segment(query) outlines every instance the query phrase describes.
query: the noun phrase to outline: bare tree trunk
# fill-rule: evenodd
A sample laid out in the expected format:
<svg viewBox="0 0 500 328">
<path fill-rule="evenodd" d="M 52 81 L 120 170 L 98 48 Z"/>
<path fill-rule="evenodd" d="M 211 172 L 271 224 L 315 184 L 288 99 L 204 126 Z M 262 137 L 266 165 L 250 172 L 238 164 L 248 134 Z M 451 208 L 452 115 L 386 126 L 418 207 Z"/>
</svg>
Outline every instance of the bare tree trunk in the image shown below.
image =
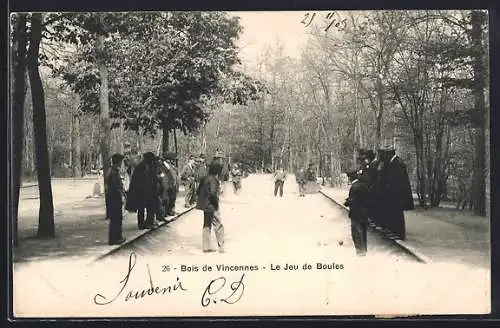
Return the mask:
<svg viewBox="0 0 500 328">
<path fill-rule="evenodd" d="M 119 153 L 122 154 L 124 153 L 124 119 L 120 119 L 120 131 L 119 129 L 120 135 L 119 133 L 120 137 L 119 143 L 120 145 Z"/>
<path fill-rule="evenodd" d="M 33 108 L 33 119 L 36 148 L 36 153 L 37 173 L 40 199 L 39 218 L 37 237 L 44 238 L 51 238 L 55 236 L 53 199 L 52 194 L 50 168 L 48 153 L 46 127 L 46 119 L 44 91 L 39 71 L 39 52 L 42 35 L 42 14 L 33 12 L 31 20 L 31 32 L 30 45 L 28 51 L 27 64 L 32 96 Z"/>
<path fill-rule="evenodd" d="M 428 207 L 427 206 L 426 196 L 425 177 L 425 172 L 424 153 L 422 141 L 417 136 L 414 143 L 416 150 L 416 156 L 417 178 L 417 193 L 419 201 L 419 205 L 424 208 Z"/>
<path fill-rule="evenodd" d="M 484 92 L 485 80 L 484 46 L 482 41 L 483 37 L 482 32 L 482 26 L 485 19 L 484 12 L 474 10 L 471 14 L 471 20 L 472 28 L 471 35 L 473 46 L 475 51 L 473 67 L 474 73 L 474 80 L 473 89 L 475 109 L 479 118 L 477 123 L 477 127 L 475 133 L 475 159 L 473 175 L 474 177 L 472 196 L 473 211 L 475 215 L 486 216 L 486 204 L 485 191 L 486 187 L 485 178 L 485 108 Z"/>
<path fill-rule="evenodd" d="M 169 131 L 166 127 L 166 125 L 163 125 L 162 130 L 162 155 L 165 156 L 169 151 Z"/>
<path fill-rule="evenodd" d="M 99 117 L 100 123 L 100 146 L 101 164 L 103 168 L 103 174 L 104 190 L 106 209 L 106 218 L 109 218 L 108 212 L 107 191 L 107 177 L 110 166 L 111 127 L 109 103 L 108 69 L 107 68 L 105 58 L 104 39 L 104 35 L 98 35 L 96 45 L 96 56 L 100 79 L 100 95 L 99 99 L 100 109 Z M 100 24 L 103 24 L 102 15 L 100 18 Z"/>
<path fill-rule="evenodd" d="M 143 143 L 143 139 L 142 132 L 140 127 L 139 126 L 136 132 L 136 144 L 137 150 L 141 153 L 142 153 Z"/>
<path fill-rule="evenodd" d="M 376 120 L 376 134 L 375 136 L 376 148 L 378 148 L 382 145 L 380 144 L 381 140 L 381 130 L 383 122 L 384 104 L 384 94 L 383 85 L 380 77 L 378 77 L 376 82 L 377 88 L 378 104 L 378 108 Z"/>
<path fill-rule="evenodd" d="M 17 14 L 17 20 L 14 29 L 14 36 L 12 52 L 12 65 L 11 70 L 13 79 L 11 83 L 13 92 L 12 97 L 12 130 L 11 134 L 13 139 L 11 145 L 12 148 L 11 153 L 13 157 L 11 172 L 13 178 L 11 182 L 13 185 L 13 193 L 12 224 L 12 239 L 14 246 L 18 246 L 18 211 L 22 169 L 23 140 L 24 134 L 24 109 L 26 86 L 25 74 L 26 70 L 26 47 L 27 43 L 26 26 L 27 21 L 26 14 Z"/>
<path fill-rule="evenodd" d="M 80 146 L 80 118 L 78 114 L 72 114 L 72 132 L 71 136 L 72 152 L 71 150 L 73 160 L 72 165 L 73 176 L 78 177 L 82 175 L 80 156 L 81 151 Z"/>
<path fill-rule="evenodd" d="M 178 146 L 176 130 L 175 128 L 173 131 L 174 140 L 174 144 L 176 157 L 176 165 L 178 168 Z"/>
</svg>

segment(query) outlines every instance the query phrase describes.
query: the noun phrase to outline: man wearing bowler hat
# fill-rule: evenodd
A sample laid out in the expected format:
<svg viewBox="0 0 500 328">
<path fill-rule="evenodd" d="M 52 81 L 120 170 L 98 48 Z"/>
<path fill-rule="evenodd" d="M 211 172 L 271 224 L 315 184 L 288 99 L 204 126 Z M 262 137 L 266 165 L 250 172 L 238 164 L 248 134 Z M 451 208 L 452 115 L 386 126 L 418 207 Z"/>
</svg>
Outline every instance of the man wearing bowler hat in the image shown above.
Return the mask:
<svg viewBox="0 0 500 328">
<path fill-rule="evenodd" d="M 412 192 L 406 166 L 401 159 L 397 156 L 394 148 L 390 147 L 386 147 L 379 150 L 381 165 L 379 165 L 380 183 L 383 193 L 381 193 L 383 206 L 380 215 L 384 217 L 385 227 L 397 237 L 403 241 L 406 237 L 404 210 L 413 210 L 414 206 Z"/>
<path fill-rule="evenodd" d="M 109 228 L 108 241 L 109 245 L 122 244 L 125 240 L 122 235 L 122 227 L 123 215 L 122 208 L 125 197 L 120 171 L 124 156 L 120 154 L 114 154 L 111 159 L 111 167 L 108 172 L 106 194 L 106 204 L 109 221 Z"/>
</svg>

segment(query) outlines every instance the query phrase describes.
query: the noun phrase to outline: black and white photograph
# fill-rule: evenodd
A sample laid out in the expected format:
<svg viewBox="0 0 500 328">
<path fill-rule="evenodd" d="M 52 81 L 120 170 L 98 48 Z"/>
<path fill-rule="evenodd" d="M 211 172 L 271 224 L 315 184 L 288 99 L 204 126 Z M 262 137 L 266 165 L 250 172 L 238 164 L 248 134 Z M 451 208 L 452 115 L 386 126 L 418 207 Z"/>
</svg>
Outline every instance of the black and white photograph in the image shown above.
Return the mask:
<svg viewBox="0 0 500 328">
<path fill-rule="evenodd" d="M 332 10 L 315 11 L 14 12 L 10 14 L 9 83 L 10 172 L 9 177 L 9 225 L 12 266 L 12 310 L 14 318 L 125 318 L 282 316 L 373 316 L 396 319 L 424 315 L 489 314 L 491 310 L 490 87 L 489 11 L 485 10 Z"/>
</svg>

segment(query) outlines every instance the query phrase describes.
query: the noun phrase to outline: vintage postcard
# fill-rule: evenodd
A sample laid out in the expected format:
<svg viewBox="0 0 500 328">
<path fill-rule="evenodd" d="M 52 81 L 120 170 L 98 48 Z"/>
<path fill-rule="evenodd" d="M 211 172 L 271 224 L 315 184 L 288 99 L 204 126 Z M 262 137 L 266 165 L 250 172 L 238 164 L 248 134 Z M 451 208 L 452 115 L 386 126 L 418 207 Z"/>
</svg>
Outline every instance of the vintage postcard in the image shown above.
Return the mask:
<svg viewBox="0 0 500 328">
<path fill-rule="evenodd" d="M 379 317 L 449 314 L 488 314 L 491 309 L 490 280 L 489 43 L 488 11 L 480 10 L 332 11 L 180 12 L 11 13 L 10 56 L 11 165 L 12 309 L 15 318 L 298 316 L 373 315 Z"/>
</svg>

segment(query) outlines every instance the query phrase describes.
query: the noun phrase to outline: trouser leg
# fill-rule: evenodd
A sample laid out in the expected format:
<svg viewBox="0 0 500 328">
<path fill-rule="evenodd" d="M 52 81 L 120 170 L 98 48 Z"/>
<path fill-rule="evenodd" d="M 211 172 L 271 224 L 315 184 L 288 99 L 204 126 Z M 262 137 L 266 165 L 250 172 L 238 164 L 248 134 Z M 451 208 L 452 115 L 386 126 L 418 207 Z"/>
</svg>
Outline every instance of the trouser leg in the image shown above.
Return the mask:
<svg viewBox="0 0 500 328">
<path fill-rule="evenodd" d="M 156 212 L 156 207 L 154 206 L 149 206 L 146 210 L 146 218 L 145 225 L 147 226 L 151 226 L 154 224 L 154 220 Z"/>
<path fill-rule="evenodd" d="M 138 224 L 139 229 L 141 229 L 143 228 L 145 224 L 144 216 L 145 212 L 144 214 L 145 209 L 143 208 L 138 208 L 137 212 Z"/>
<path fill-rule="evenodd" d="M 356 252 L 358 255 L 362 255 L 366 254 L 367 249 L 366 240 L 366 225 L 364 221 L 352 220 L 351 221 L 351 235 L 355 246 Z"/>
<path fill-rule="evenodd" d="M 284 196 L 283 195 L 283 193 L 284 181 L 280 181 L 279 185 L 279 189 L 280 197 Z"/>
<path fill-rule="evenodd" d="M 110 210 L 109 226 L 109 230 L 108 239 L 109 244 L 115 243 L 121 240 L 122 238 L 122 226 L 123 214 L 120 207 L 119 211 L 118 209 L 114 210 Z"/>
<path fill-rule="evenodd" d="M 221 221 L 221 215 L 219 210 L 218 210 L 213 213 L 212 224 L 212 225 L 214 229 L 218 245 L 220 249 L 223 249 L 224 245 L 224 227 Z"/>
<path fill-rule="evenodd" d="M 202 248 L 205 252 L 210 250 L 211 246 L 211 228 L 212 224 L 213 212 L 208 212 L 204 211 L 204 221 L 202 235 Z"/>
</svg>

